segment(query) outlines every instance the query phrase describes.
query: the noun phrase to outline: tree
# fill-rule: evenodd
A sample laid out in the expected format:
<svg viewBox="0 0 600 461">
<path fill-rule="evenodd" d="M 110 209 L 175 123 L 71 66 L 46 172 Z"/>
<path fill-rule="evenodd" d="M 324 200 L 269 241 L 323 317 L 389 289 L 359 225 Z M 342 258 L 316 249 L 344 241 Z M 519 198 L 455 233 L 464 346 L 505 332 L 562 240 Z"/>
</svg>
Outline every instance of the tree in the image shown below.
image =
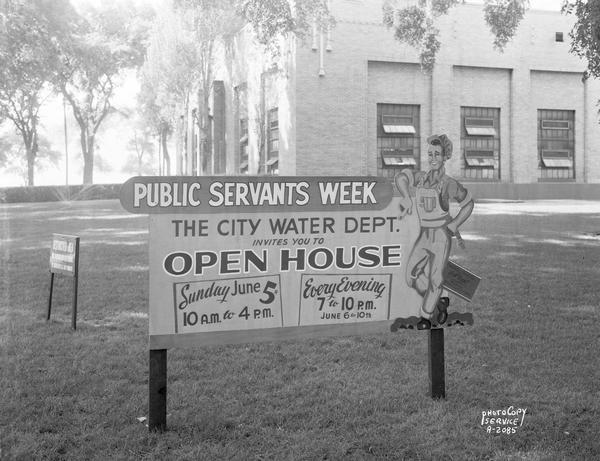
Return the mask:
<svg viewBox="0 0 600 461">
<path fill-rule="evenodd" d="M 203 62 L 200 56 L 201 48 L 194 39 L 194 33 L 191 27 L 193 16 L 185 5 L 176 7 L 170 3 L 164 7 L 152 26 L 146 59 L 141 70 L 141 89 L 139 97 L 141 115 L 159 137 L 167 174 L 170 174 L 170 159 L 167 143 L 169 136 L 177 130 L 177 138 L 182 138 L 180 115 L 186 113 L 196 82 L 200 79 Z M 181 166 L 178 161 L 178 173 L 182 173 Z M 205 18 L 207 22 L 211 19 Z"/>
<path fill-rule="evenodd" d="M 570 33 L 571 43 L 571 51 L 587 61 L 587 69 L 584 75 L 584 80 L 590 76 L 600 77 L 600 0 L 564 0 L 562 8 L 562 13 L 575 15 L 577 19 Z"/>
<path fill-rule="evenodd" d="M 111 101 L 117 84 L 122 71 L 140 66 L 143 62 L 149 17 L 149 10 L 136 10 L 132 2 L 103 2 L 101 10 L 86 4 L 81 14 L 81 18 L 73 28 L 68 38 L 60 43 L 61 50 L 60 61 L 61 67 L 56 84 L 70 105 L 80 130 L 80 142 L 84 163 L 83 182 L 90 185 L 93 181 L 95 137 L 101 125 L 112 109 Z"/>
<path fill-rule="evenodd" d="M 159 166 L 159 174 L 171 175 L 171 167 L 170 156 L 168 148 L 168 141 L 173 132 L 175 114 L 172 104 L 159 105 L 159 97 L 155 85 L 159 82 L 155 79 L 150 78 L 149 74 L 152 73 L 157 75 L 161 74 L 148 71 L 147 67 L 151 65 L 147 61 L 144 66 L 141 76 L 142 81 L 140 91 L 138 94 L 138 102 L 139 114 L 146 125 L 158 139 L 159 143 L 159 151 L 162 155 L 161 163 Z"/>
<path fill-rule="evenodd" d="M 151 175 L 155 171 L 151 163 L 154 153 L 154 146 L 151 139 L 151 132 L 149 128 L 142 125 L 141 123 L 135 128 L 134 128 L 132 137 L 128 140 L 127 148 L 132 154 L 128 159 L 123 169 L 126 172 L 135 172 L 138 176 L 143 175 Z"/>
<path fill-rule="evenodd" d="M 33 185 L 29 183 L 30 172 L 29 163 L 26 155 L 24 155 L 26 147 L 23 143 L 20 134 L 3 131 L 0 135 L 0 167 L 5 171 L 22 179 L 24 185 Z M 49 140 L 41 134 L 37 134 L 37 141 L 38 146 L 35 166 L 38 172 L 54 166 L 58 163 L 61 153 L 53 149 Z"/>
<path fill-rule="evenodd" d="M 329 13 L 326 0 L 176 0 L 171 6 L 163 9 L 161 15 L 157 17 L 142 74 L 142 108 L 146 118 L 160 135 L 162 150 L 166 153 L 166 134 L 175 131 L 178 141 L 178 159 L 183 148 L 181 141 L 184 137 L 181 127 L 188 124 L 189 105 L 195 103 L 198 109 L 194 119 L 200 138 L 198 143 L 202 164 L 198 167 L 201 172 L 214 173 L 208 108 L 214 77 L 214 55 L 218 46 L 228 47 L 236 33 L 248 24 L 252 29 L 258 41 L 276 57 L 278 53 L 278 38 L 292 34 L 302 39 L 312 26 L 313 20 L 333 22 Z M 183 165 L 178 161 L 178 172 L 182 173 Z"/>
<path fill-rule="evenodd" d="M 176 11 L 181 19 L 185 30 L 189 31 L 194 53 L 188 54 L 190 67 L 195 77 L 191 83 L 195 93 L 197 109 L 195 120 L 199 135 L 198 145 L 201 162 L 198 169 L 204 172 L 214 173 L 215 169 L 209 119 L 209 103 L 214 81 L 214 59 L 216 48 L 219 44 L 229 44 L 236 33 L 244 26 L 235 9 L 235 0 L 180 0 L 175 3 Z M 183 100 L 183 126 L 187 126 L 188 122 L 187 117 L 192 87 Z"/>
<path fill-rule="evenodd" d="M 33 185 L 35 164 L 39 152 L 38 115 L 41 106 L 50 91 L 47 85 L 55 71 L 56 41 L 67 32 L 65 25 L 74 16 L 68 1 L 34 0 L 36 1 L 14 0 L 0 4 L 0 12 L 2 27 L 0 27 L 0 114 L 11 121 L 22 139 L 27 168 L 27 185 Z"/>
<path fill-rule="evenodd" d="M 418 0 L 415 5 L 401 7 L 396 0 L 385 0 L 383 7 L 383 23 L 393 29 L 395 38 L 399 41 L 415 48 L 419 51 L 422 70 L 427 73 L 431 72 L 435 64 L 436 55 L 441 44 L 438 38 L 439 30 L 435 25 L 435 20 L 442 15 L 447 14 L 450 8 L 465 1 L 463 0 Z M 494 47 L 502 52 L 507 43 L 514 35 L 529 5 L 529 0 L 484 0 L 484 17 L 494 36 Z"/>
<path fill-rule="evenodd" d="M 303 41 L 314 24 L 321 28 L 333 26 L 335 22 L 329 11 L 327 0 L 236 0 L 236 7 L 238 15 L 247 23 L 251 25 L 258 41 L 275 55 L 279 52 L 276 46 L 278 37 L 284 37 L 295 36 Z"/>
</svg>

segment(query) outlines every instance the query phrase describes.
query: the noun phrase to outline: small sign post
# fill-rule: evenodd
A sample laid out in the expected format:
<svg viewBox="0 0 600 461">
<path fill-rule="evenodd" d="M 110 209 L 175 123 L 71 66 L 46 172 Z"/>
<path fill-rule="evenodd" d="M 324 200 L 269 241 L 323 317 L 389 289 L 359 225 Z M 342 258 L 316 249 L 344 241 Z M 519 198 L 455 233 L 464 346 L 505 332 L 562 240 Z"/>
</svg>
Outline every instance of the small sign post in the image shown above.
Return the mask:
<svg viewBox="0 0 600 461">
<path fill-rule="evenodd" d="M 50 320 L 51 313 L 54 278 L 55 274 L 58 273 L 72 277 L 73 283 L 72 318 L 71 323 L 73 330 L 76 330 L 77 309 L 78 287 L 79 249 L 79 245 L 80 237 L 61 234 L 53 234 L 50 259 L 50 271 L 51 275 L 47 313 L 47 321 Z"/>
</svg>

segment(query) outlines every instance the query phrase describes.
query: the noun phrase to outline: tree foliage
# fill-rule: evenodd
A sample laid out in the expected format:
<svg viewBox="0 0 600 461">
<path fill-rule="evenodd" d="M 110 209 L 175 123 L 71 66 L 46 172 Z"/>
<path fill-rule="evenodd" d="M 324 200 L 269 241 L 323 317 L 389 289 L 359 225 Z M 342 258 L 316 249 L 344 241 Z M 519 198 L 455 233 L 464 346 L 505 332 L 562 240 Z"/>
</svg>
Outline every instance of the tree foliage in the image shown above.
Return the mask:
<svg viewBox="0 0 600 461">
<path fill-rule="evenodd" d="M 56 71 L 57 42 L 66 34 L 65 24 L 73 17 L 69 1 L 29 0 L 14 0 L 0 3 L 0 117 L 10 120 L 22 139 L 27 168 L 27 185 L 33 185 L 35 164 L 39 149 L 38 127 L 39 123 L 38 113 L 44 100 L 50 93 L 48 83 Z"/>
<path fill-rule="evenodd" d="M 208 136 L 208 100 L 213 81 L 213 59 L 216 44 L 220 41 L 231 39 L 242 25 L 235 11 L 233 0 L 177 0 L 164 4 L 160 15 L 157 16 L 151 30 L 146 60 L 141 70 L 142 90 L 139 98 L 142 115 L 158 136 L 165 165 L 163 169 L 169 174 L 170 162 L 167 139 L 175 132 L 178 142 L 177 147 L 178 153 L 184 149 L 183 142 L 185 136 L 182 129 L 188 122 L 189 106 L 196 101 L 202 115 L 194 119 L 201 137 L 201 145 L 205 146 Z M 183 172 L 183 165 L 178 161 L 178 173 Z"/>
<path fill-rule="evenodd" d="M 153 27 L 146 61 L 142 70 L 142 91 L 140 103 L 145 118 L 160 136 L 163 155 L 168 156 L 166 139 L 173 131 L 180 142 L 185 138 L 182 127 L 188 125 L 189 104 L 197 106 L 198 110 L 194 119 L 200 138 L 198 144 L 202 164 L 200 168 L 203 172 L 212 172 L 211 149 L 211 138 L 208 109 L 214 76 L 214 59 L 216 47 L 229 45 L 240 30 L 247 26 L 252 29 L 258 42 L 274 56 L 278 55 L 279 39 L 291 34 L 303 39 L 315 21 L 319 24 L 332 23 L 326 0 L 175 0 L 165 4 Z M 181 142 L 177 146 L 179 151 L 186 149 Z M 179 173 L 184 165 L 178 164 Z"/>
<path fill-rule="evenodd" d="M 502 51 L 506 45 L 514 35 L 529 6 L 529 0 L 497 0 L 493 1 L 487 0 L 484 5 L 484 18 L 494 36 L 494 45 L 496 49 Z"/>
<path fill-rule="evenodd" d="M 146 59 L 141 70 L 141 90 L 139 96 L 141 115 L 159 138 L 167 174 L 170 174 L 170 156 L 168 151 L 167 138 L 180 127 L 179 117 L 187 112 L 187 107 L 199 81 L 202 87 L 210 82 L 213 46 L 215 41 L 223 30 L 228 30 L 232 12 L 231 5 L 214 1 L 202 1 L 200 7 L 187 0 L 182 0 L 173 4 L 164 5 L 161 14 L 157 16 L 151 30 Z"/>
<path fill-rule="evenodd" d="M 71 32 L 60 44 L 60 71 L 56 80 L 56 84 L 70 105 L 80 130 L 80 141 L 84 164 L 84 184 L 93 183 L 93 176 L 95 137 L 101 124 L 111 111 L 114 92 L 122 71 L 140 66 L 143 62 L 150 10 L 137 10 L 132 2 L 112 2 L 103 2 L 100 9 L 88 4 L 84 5 L 77 23 L 73 25 Z"/>
<path fill-rule="evenodd" d="M 151 175 L 155 174 L 155 170 L 152 164 L 154 153 L 154 145 L 152 142 L 152 133 L 150 128 L 141 123 L 137 123 L 133 130 L 132 136 L 130 137 L 126 147 L 130 154 L 123 168 L 123 172 L 132 173 L 139 175 Z"/>
<path fill-rule="evenodd" d="M 32 185 L 29 180 L 30 170 L 26 153 L 26 147 L 20 135 L 13 131 L 8 133 L 4 132 L 0 133 L 0 166 L 6 172 L 20 178 L 23 185 Z M 41 134 L 37 134 L 37 153 L 35 166 L 37 171 L 43 171 L 58 164 L 61 153 L 53 149 L 49 140 Z"/>
<path fill-rule="evenodd" d="M 168 141 L 174 130 L 176 113 L 173 102 L 167 102 L 165 95 L 160 96 L 160 100 L 166 101 L 164 105 L 159 104 L 159 93 L 160 89 L 156 87 L 157 81 L 150 78 L 151 73 L 145 69 L 142 69 L 147 71 L 141 73 L 141 86 L 138 95 L 138 112 L 141 118 L 154 136 L 158 137 L 163 158 L 164 165 L 159 168 L 164 171 L 167 175 L 171 175 L 170 166 L 170 157 L 168 147 Z"/>
<path fill-rule="evenodd" d="M 567 0 L 563 2 L 562 13 L 575 15 L 576 21 L 570 33 L 571 43 L 571 51 L 587 61 L 587 69 L 584 75 L 584 79 L 590 76 L 600 77 L 600 0 Z"/>
<path fill-rule="evenodd" d="M 293 35 L 303 40 L 314 24 L 320 27 L 325 28 L 334 24 L 334 19 L 330 13 L 327 0 L 236 0 L 236 11 L 244 22 L 251 25 L 259 43 L 276 53 L 276 42 L 279 37 Z"/>
<path fill-rule="evenodd" d="M 437 53 L 440 49 L 439 30 L 436 26 L 436 19 L 441 16 L 447 14 L 450 8 L 460 3 L 464 3 L 464 0 L 418 0 L 415 5 L 401 6 L 397 0 L 386 0 L 383 5 L 383 23 L 393 29 L 395 38 L 402 43 L 406 43 L 418 50 L 422 69 L 429 74 L 434 68 Z M 484 18 L 494 36 L 494 47 L 502 52 L 505 46 L 514 35 L 529 5 L 529 0 L 484 0 Z"/>
</svg>

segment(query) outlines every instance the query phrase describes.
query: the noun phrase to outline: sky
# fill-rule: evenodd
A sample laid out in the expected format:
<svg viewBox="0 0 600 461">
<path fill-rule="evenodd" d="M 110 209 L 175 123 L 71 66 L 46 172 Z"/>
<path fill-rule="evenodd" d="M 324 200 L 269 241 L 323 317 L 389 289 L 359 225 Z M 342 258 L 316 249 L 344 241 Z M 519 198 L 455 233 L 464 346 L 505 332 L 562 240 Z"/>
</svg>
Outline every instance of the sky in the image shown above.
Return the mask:
<svg viewBox="0 0 600 461">
<path fill-rule="evenodd" d="M 562 0 L 531 0 L 531 8 L 538 9 L 543 9 L 559 11 L 561 7 Z"/>
<path fill-rule="evenodd" d="M 563 0 L 530 0 L 530 8 L 533 9 L 560 11 L 561 5 Z M 466 0 L 470 3 L 483 3 L 483 0 Z"/>
<path fill-rule="evenodd" d="M 68 179 L 66 172 L 67 163 L 65 159 L 65 151 L 62 97 L 50 97 L 40 113 L 41 133 L 51 141 L 52 148 L 59 153 L 58 162 L 55 166 L 46 167 L 43 171 L 36 171 L 35 185 L 64 185 L 68 180 L 68 184 L 82 184 L 83 168 L 79 144 L 78 127 L 73 118 L 70 108 L 67 105 L 68 163 Z M 136 172 L 123 170 L 128 158 L 133 153 L 127 150 L 127 144 L 132 136 L 130 121 L 120 116 L 108 117 L 98 137 L 97 163 L 94 173 L 94 183 L 108 183 L 123 182 Z M 135 107 L 136 93 L 139 86 L 134 72 L 126 77 L 114 100 L 117 107 L 131 109 Z M 0 171 L 0 186 L 17 186 L 26 184 L 23 176 L 13 172 Z M 530 0 L 531 9 L 537 9 L 559 11 L 563 0 Z M 148 3 L 156 8 L 164 0 L 136 0 L 140 3 Z M 102 0 L 72 0 L 75 5 L 84 2 L 99 4 Z M 13 127 L 5 126 L 0 132 L 0 137 Z M 483 0 L 468 0 L 469 3 L 483 3 Z M 156 154 L 152 165 L 157 165 L 158 160 Z"/>
</svg>

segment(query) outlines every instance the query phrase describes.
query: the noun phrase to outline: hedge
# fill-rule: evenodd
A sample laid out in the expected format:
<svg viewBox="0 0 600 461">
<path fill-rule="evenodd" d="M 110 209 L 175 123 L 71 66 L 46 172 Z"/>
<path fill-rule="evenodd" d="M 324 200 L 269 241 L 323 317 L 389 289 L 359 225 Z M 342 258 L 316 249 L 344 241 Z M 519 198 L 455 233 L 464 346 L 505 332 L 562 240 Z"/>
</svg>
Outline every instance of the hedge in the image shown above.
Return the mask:
<svg viewBox="0 0 600 461">
<path fill-rule="evenodd" d="M 75 200 L 79 201 L 84 200 L 114 199 L 119 197 L 121 184 L 96 184 L 92 185 L 52 186 L 11 187 L 0 188 L 0 203 L 40 202 Z"/>
</svg>

